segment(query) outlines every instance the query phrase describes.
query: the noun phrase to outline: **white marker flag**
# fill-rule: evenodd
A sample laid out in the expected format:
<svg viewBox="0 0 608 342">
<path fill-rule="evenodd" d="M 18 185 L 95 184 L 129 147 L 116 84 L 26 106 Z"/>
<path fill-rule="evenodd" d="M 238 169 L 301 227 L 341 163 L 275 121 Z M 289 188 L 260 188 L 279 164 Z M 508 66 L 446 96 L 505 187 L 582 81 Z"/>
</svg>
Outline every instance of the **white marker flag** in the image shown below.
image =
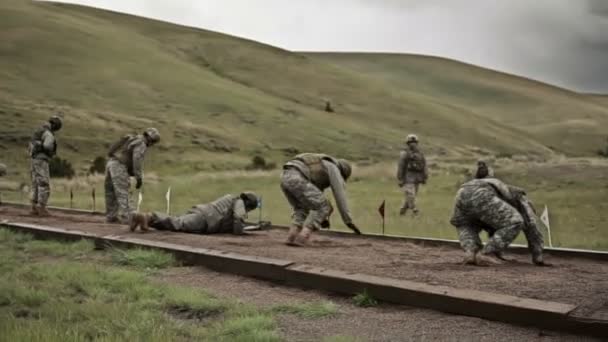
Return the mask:
<svg viewBox="0 0 608 342">
<path fill-rule="evenodd" d="M 540 219 L 547 228 L 549 242 L 549 246 L 553 248 L 552 243 L 550 226 L 548 209 L 546 205 L 545 206 L 545 207 L 542 214 L 541 213 Z"/>
<path fill-rule="evenodd" d="M 169 186 L 167 191 L 166 194 L 166 199 L 167 211 L 167 215 L 171 214 L 170 213 L 170 205 L 171 191 L 171 187 Z"/>
<path fill-rule="evenodd" d="M 137 211 L 138 212 L 140 211 L 140 207 L 143 200 L 143 196 L 141 190 L 140 190 L 138 194 Z"/>
</svg>

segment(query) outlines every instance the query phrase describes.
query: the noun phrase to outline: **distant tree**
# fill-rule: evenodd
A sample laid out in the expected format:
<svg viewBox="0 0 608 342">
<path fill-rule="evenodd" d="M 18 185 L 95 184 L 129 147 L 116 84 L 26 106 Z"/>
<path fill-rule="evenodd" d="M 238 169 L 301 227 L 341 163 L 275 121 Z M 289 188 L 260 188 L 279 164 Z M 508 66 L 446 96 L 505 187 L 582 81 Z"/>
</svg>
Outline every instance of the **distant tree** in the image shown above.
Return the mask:
<svg viewBox="0 0 608 342">
<path fill-rule="evenodd" d="M 66 178 L 71 179 L 75 175 L 75 171 L 70 162 L 55 155 L 49 162 L 49 166 L 50 176 L 54 178 Z"/>
<path fill-rule="evenodd" d="M 270 170 L 276 168 L 276 164 L 271 162 L 272 163 L 268 163 L 265 159 L 265 158 L 259 155 L 257 155 L 252 158 L 251 164 L 246 167 L 247 170 Z"/>
<path fill-rule="evenodd" d="M 106 159 L 106 158 L 102 156 L 97 156 L 94 160 L 90 168 L 89 169 L 89 173 L 92 174 L 101 174 L 105 173 Z"/>
</svg>

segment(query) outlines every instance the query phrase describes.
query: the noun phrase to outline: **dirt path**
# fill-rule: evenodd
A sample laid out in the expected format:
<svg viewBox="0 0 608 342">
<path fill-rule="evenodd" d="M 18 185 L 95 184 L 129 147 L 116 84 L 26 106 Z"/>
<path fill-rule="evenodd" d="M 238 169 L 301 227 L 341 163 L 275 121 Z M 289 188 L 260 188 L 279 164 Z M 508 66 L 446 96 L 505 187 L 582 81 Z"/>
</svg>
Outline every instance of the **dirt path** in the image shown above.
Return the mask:
<svg viewBox="0 0 608 342">
<path fill-rule="evenodd" d="M 28 216 L 26 210 L 0 206 L 0 220 L 32 223 L 98 233 L 129 236 L 186 245 L 289 260 L 334 269 L 416 281 L 432 284 L 500 293 L 572 304 L 581 304 L 608 309 L 608 263 L 581 259 L 553 257 L 547 258 L 555 267 L 537 267 L 532 265 L 527 256 L 509 255 L 516 260 L 500 266 L 483 268 L 461 265 L 462 251 L 447 247 L 424 247 L 405 242 L 343 237 L 316 236 L 311 246 L 304 249 L 284 246 L 285 232 L 278 230 L 256 232 L 246 236 L 218 235 L 200 235 L 152 231 L 146 234 L 130 233 L 126 226 L 105 224 L 102 217 L 97 216 L 54 213 L 54 217 L 41 219 Z"/>
<path fill-rule="evenodd" d="M 277 317 L 280 333 L 287 341 L 322 341 L 325 337 L 338 335 L 356 337 L 363 341 L 574 341 L 596 341 L 595 339 L 524 327 L 520 327 L 476 318 L 446 314 L 438 312 L 404 306 L 384 304 L 373 308 L 361 308 L 354 306 L 349 298 L 319 292 L 287 287 L 264 281 L 216 272 L 202 267 L 181 267 L 165 271 L 156 278 L 170 283 L 204 288 L 208 292 L 219 297 L 231 297 L 239 301 L 262 307 L 270 307 L 274 305 L 308 302 L 331 301 L 338 305 L 338 312 L 335 316 L 313 319 L 309 319 L 290 314 L 282 314 Z"/>
</svg>

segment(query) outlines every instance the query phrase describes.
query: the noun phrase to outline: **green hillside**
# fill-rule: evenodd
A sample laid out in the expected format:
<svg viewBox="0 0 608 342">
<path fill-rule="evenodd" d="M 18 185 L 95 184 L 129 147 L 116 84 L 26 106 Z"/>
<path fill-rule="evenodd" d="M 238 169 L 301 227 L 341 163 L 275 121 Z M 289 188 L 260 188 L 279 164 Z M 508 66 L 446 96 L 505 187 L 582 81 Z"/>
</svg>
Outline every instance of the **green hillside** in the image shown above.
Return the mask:
<svg viewBox="0 0 608 342">
<path fill-rule="evenodd" d="M 607 97 L 579 94 L 535 81 L 443 58 L 415 55 L 395 54 L 333 53 L 310 53 L 306 55 L 321 61 L 328 62 L 344 68 L 362 73 L 406 93 L 413 92 L 426 95 L 441 103 L 448 103 L 491 120 L 496 120 L 526 133 L 532 138 L 560 152 L 572 155 L 580 155 L 591 154 L 606 134 L 605 128 L 608 121 Z"/>
<path fill-rule="evenodd" d="M 597 149 L 599 129 L 608 123 L 608 109 L 580 95 L 527 80 L 446 60 L 424 57 L 373 55 L 304 55 L 217 33 L 80 6 L 12 0 L 0 2 L 0 115 L 4 124 L 0 130 L 0 150 L 4 159 L 17 168 L 25 168 L 27 161 L 24 150 L 32 130 L 45 118 L 56 110 L 62 111 L 67 119 L 61 135 L 60 153 L 82 167 L 95 156 L 104 154 L 107 147 L 121 134 L 156 125 L 163 135 L 162 143 L 148 159 L 157 171 L 185 172 L 198 170 L 239 168 L 247 164 L 254 153 L 279 163 L 298 150 L 322 150 L 352 159 L 386 159 L 395 157 L 406 133 L 415 132 L 423 137 L 426 150 L 447 157 L 473 157 L 479 146 L 496 154 L 531 154 L 547 157 L 555 151 L 573 155 L 592 154 Z M 322 112 L 324 99 L 331 99 L 337 111 L 332 114 Z"/>
</svg>

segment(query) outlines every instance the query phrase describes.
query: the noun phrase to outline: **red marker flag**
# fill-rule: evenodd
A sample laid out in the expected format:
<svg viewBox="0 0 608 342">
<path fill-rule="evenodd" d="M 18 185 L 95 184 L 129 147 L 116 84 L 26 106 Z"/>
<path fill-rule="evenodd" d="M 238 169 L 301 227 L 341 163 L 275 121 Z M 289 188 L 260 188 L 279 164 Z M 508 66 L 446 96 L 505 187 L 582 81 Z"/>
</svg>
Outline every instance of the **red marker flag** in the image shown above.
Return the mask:
<svg viewBox="0 0 608 342">
<path fill-rule="evenodd" d="M 383 201 L 379 208 L 378 209 L 379 214 L 384 218 L 385 216 L 385 200 L 383 200 Z"/>
</svg>

